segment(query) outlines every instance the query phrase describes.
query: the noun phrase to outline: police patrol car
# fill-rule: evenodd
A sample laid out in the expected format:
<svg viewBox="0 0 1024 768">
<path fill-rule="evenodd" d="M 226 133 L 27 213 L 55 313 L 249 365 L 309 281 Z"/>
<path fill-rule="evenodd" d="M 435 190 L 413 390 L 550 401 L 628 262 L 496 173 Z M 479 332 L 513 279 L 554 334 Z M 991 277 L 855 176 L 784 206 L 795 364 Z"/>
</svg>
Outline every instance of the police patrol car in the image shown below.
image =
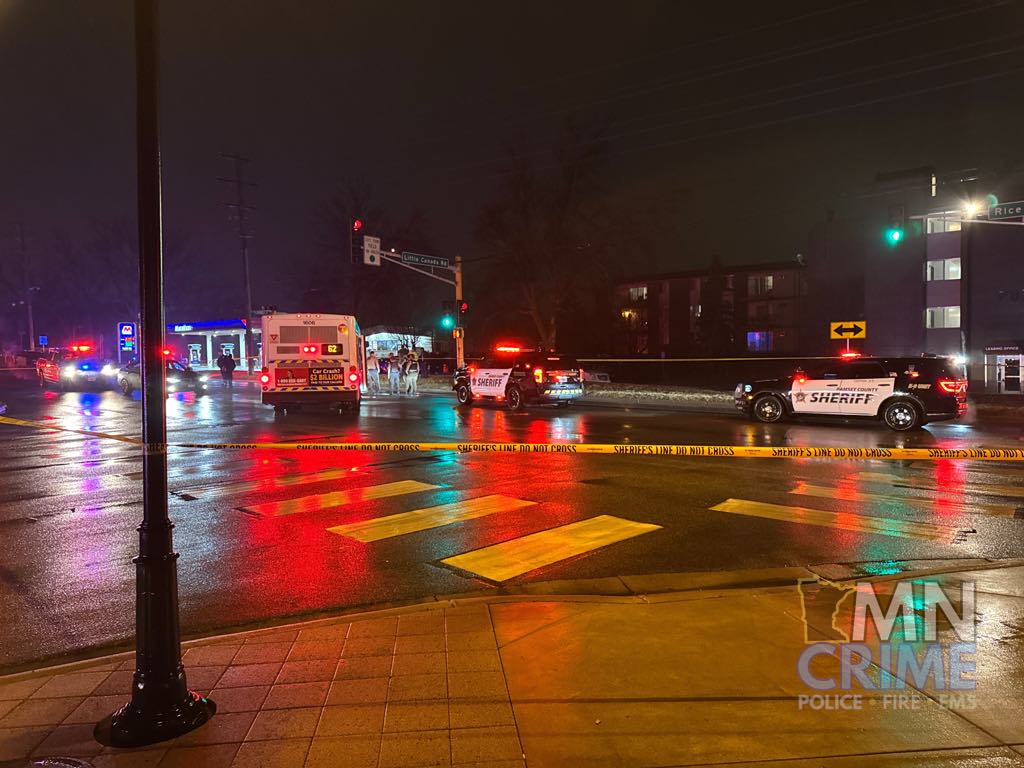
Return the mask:
<svg viewBox="0 0 1024 768">
<path fill-rule="evenodd" d="M 506 403 L 510 410 L 519 412 L 527 403 L 552 403 L 561 407 L 568 407 L 571 402 L 583 395 L 582 373 L 575 360 L 562 354 L 522 348 L 516 345 L 502 344 L 495 347 L 494 352 L 478 364 L 471 364 L 455 371 L 452 386 L 461 405 L 468 405 L 476 399 L 491 399 Z"/>
<path fill-rule="evenodd" d="M 848 354 L 839 359 L 798 371 L 793 377 L 738 384 L 734 394 L 736 408 L 763 423 L 774 423 L 791 416 L 832 416 L 870 418 L 883 421 L 891 430 L 902 431 L 916 429 L 931 421 L 955 419 L 967 409 L 967 382 L 964 369 L 950 358 L 930 357 L 908 358 L 877 358 Z"/>
</svg>

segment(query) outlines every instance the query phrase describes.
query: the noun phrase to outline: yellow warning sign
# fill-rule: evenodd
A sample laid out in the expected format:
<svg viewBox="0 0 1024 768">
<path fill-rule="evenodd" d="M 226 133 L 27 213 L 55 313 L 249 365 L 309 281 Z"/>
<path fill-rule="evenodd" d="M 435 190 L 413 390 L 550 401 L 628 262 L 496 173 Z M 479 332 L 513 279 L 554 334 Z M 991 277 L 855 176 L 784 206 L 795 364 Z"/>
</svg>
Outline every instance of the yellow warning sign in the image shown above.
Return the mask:
<svg viewBox="0 0 1024 768">
<path fill-rule="evenodd" d="M 830 323 L 830 339 L 863 339 L 867 337 L 867 327 L 865 321 L 836 321 Z"/>
</svg>

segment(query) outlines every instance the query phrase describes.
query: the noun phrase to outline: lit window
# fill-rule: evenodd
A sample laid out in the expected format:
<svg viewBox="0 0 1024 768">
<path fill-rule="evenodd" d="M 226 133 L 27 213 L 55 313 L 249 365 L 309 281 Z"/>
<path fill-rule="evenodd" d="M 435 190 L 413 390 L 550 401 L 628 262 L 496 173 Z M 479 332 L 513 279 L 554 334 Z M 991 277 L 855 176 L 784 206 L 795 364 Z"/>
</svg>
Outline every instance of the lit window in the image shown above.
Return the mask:
<svg viewBox="0 0 1024 768">
<path fill-rule="evenodd" d="M 939 260 L 928 261 L 926 268 L 926 281 L 957 280 L 961 280 L 961 259 L 958 257 Z"/>
<path fill-rule="evenodd" d="M 648 295 L 648 288 L 645 284 L 644 286 L 634 286 L 629 289 L 629 298 L 631 302 L 643 301 L 647 299 Z"/>
<path fill-rule="evenodd" d="M 947 306 L 945 307 L 930 307 L 925 310 L 925 327 L 931 329 L 954 328 L 960 328 L 961 314 L 960 306 Z"/>
<path fill-rule="evenodd" d="M 747 349 L 751 352 L 771 352 L 773 348 L 773 334 L 769 331 L 751 331 L 747 333 Z"/>
<path fill-rule="evenodd" d="M 773 289 L 773 275 L 756 275 L 748 277 L 748 295 L 755 296 L 762 296 L 771 293 Z"/>
</svg>

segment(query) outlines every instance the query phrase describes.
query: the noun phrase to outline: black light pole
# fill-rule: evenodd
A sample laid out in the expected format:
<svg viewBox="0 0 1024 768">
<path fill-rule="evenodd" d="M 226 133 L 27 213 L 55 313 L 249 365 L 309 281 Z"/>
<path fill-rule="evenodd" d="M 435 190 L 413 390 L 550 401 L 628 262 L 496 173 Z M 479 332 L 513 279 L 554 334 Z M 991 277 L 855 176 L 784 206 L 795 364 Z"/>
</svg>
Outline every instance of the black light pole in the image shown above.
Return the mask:
<svg viewBox="0 0 1024 768">
<path fill-rule="evenodd" d="M 96 725 L 95 736 L 99 742 L 116 747 L 135 747 L 167 740 L 199 727 L 214 714 L 215 704 L 188 690 L 181 657 L 177 581 L 177 553 L 173 552 L 172 531 L 167 502 L 166 402 L 166 366 L 162 351 L 164 336 L 161 192 L 159 129 L 158 0 L 134 0 L 136 36 L 138 207 L 142 364 L 143 452 L 143 520 L 139 528 L 140 550 L 136 563 L 136 666 L 129 703 Z"/>
</svg>

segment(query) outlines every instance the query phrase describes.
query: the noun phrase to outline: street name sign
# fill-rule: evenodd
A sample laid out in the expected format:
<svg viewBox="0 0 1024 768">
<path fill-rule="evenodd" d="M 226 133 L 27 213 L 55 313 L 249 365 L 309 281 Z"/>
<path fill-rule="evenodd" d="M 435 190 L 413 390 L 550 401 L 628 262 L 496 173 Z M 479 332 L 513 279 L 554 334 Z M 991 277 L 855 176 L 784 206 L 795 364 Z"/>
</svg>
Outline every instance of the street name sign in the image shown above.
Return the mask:
<svg viewBox="0 0 1024 768">
<path fill-rule="evenodd" d="M 403 264 L 450 269 L 450 260 L 446 257 L 435 256 L 403 251 L 401 255 Z"/>
<path fill-rule="evenodd" d="M 381 266 L 380 251 L 380 237 L 364 236 L 363 241 L 363 248 L 364 264 L 374 266 Z"/>
<path fill-rule="evenodd" d="M 862 321 L 836 321 L 830 323 L 830 339 L 862 339 L 866 338 L 867 334 L 866 322 Z"/>
<path fill-rule="evenodd" d="M 1024 201 L 1015 201 L 1017 202 L 1000 203 L 990 206 L 988 216 L 989 220 L 994 220 L 1024 217 Z"/>
</svg>

